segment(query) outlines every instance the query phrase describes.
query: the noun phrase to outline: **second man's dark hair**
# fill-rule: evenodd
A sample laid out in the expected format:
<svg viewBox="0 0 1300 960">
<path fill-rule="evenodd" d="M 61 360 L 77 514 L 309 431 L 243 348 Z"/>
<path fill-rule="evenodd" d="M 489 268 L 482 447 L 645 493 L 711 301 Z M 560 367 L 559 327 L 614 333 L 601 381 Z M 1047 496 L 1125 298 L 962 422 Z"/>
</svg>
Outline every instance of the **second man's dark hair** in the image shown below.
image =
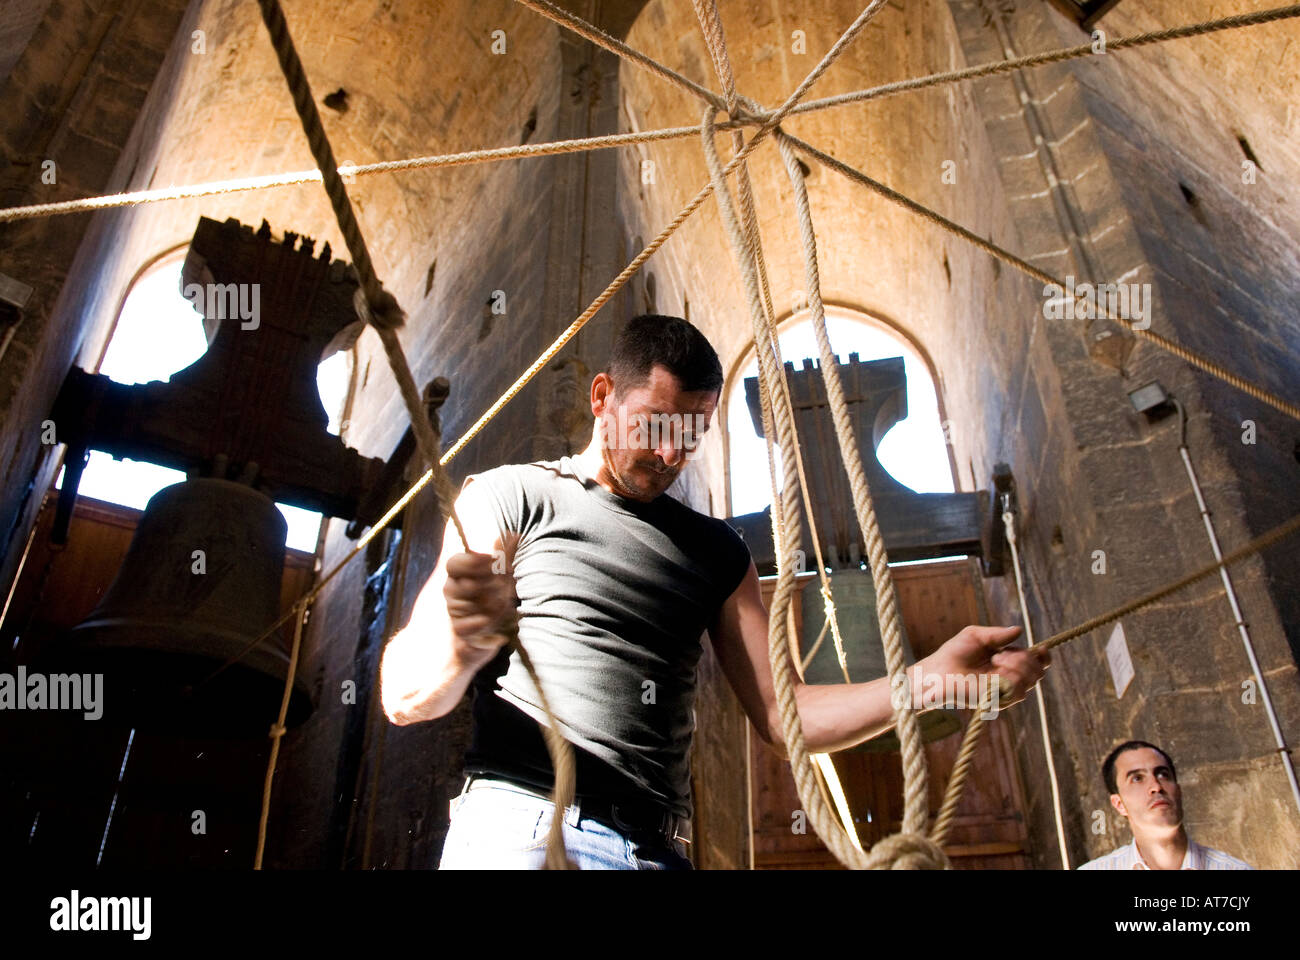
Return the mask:
<svg viewBox="0 0 1300 960">
<path fill-rule="evenodd" d="M 1122 743 L 1113 749 L 1103 762 L 1101 770 L 1104 781 L 1110 794 L 1119 794 L 1115 771 L 1116 761 L 1121 754 L 1130 750 L 1148 748 L 1160 753 L 1165 759 L 1176 782 L 1177 779 L 1176 771 L 1173 761 L 1165 751 L 1156 745 L 1140 740 L 1132 740 Z"/>
<path fill-rule="evenodd" d="M 630 320 L 616 338 L 606 371 L 614 382 L 614 388 L 620 395 L 644 385 L 649 379 L 654 365 L 661 365 L 681 382 L 683 391 L 720 391 L 723 384 L 723 374 L 718 356 L 708 341 L 698 329 L 682 318 L 658 315 L 642 315 Z"/>
</svg>

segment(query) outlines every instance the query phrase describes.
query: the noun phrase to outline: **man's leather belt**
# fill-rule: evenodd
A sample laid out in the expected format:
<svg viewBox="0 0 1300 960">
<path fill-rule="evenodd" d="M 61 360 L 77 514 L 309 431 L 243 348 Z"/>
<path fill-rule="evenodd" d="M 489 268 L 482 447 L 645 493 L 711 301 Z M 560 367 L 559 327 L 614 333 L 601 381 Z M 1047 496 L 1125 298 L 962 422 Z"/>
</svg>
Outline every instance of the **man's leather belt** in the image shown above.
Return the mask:
<svg viewBox="0 0 1300 960">
<path fill-rule="evenodd" d="M 658 840 L 670 844 L 675 840 L 691 843 L 690 821 L 676 816 L 668 808 L 652 802 L 633 800 L 612 801 L 603 797 L 579 796 L 573 803 L 579 807 L 581 816 L 599 821 L 626 835 L 634 841 Z M 529 794 L 548 801 L 552 799 L 551 792 L 501 776 L 469 775 L 464 792 L 494 786 L 506 788 Z"/>
</svg>

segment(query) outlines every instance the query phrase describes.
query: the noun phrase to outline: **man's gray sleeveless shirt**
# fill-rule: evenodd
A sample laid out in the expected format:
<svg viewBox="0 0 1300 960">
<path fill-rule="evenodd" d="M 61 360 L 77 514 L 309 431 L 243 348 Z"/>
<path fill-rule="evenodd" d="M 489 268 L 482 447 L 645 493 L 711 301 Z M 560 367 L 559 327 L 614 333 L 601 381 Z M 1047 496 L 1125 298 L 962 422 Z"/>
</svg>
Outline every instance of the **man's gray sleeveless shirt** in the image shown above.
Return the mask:
<svg viewBox="0 0 1300 960">
<path fill-rule="evenodd" d="M 700 514 L 665 494 L 647 504 L 618 497 L 587 476 L 573 457 L 554 461 L 498 467 L 465 480 L 483 487 L 501 530 L 519 535 L 513 567 L 520 601 L 520 638 L 533 660 L 546 695 L 566 738 L 580 748 L 579 791 L 583 790 L 583 750 L 626 777 L 631 790 L 670 806 L 678 816 L 691 817 L 689 752 L 694 729 L 694 701 L 702 635 L 747 573 L 750 557 L 743 540 L 725 521 Z M 539 748 L 540 736 L 522 736 L 515 707 L 542 725 L 546 722 L 537 694 L 516 653 L 511 655 L 494 691 L 494 672 L 485 668 L 475 683 L 475 738 L 465 764 L 468 770 L 533 771 L 533 780 L 549 782 L 549 761 Z"/>
</svg>

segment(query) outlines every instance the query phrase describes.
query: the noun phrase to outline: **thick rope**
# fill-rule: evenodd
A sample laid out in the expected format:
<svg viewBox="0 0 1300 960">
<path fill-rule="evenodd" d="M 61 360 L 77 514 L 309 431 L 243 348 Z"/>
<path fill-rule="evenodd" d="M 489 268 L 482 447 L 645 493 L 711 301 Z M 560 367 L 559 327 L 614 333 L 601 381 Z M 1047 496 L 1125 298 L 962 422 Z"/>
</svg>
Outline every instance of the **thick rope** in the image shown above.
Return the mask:
<svg viewBox="0 0 1300 960">
<path fill-rule="evenodd" d="M 755 340 L 755 349 L 771 349 L 777 370 L 784 370 L 760 234 L 747 162 L 741 162 L 737 170 L 744 229 L 756 269 L 763 301 L 766 342 L 761 346 Z M 846 682 L 850 682 L 845 651 L 838 627 L 833 603 L 803 465 L 799 440 L 792 413 L 792 404 L 788 383 L 781 375 L 782 409 L 789 412 L 799 485 L 807 517 L 829 622 L 833 627 L 835 647 Z M 728 112 L 734 119 L 740 111 L 740 101 L 720 19 L 714 0 L 694 0 L 694 6 L 724 92 Z M 827 757 L 813 764 L 814 781 L 822 803 L 829 809 L 839 811 L 832 797 L 828 781 L 833 774 L 833 765 Z M 779 512 L 774 509 L 772 530 L 776 557 L 780 563 L 789 555 L 780 545 L 786 542 L 782 525 L 776 521 Z M 765 434 L 773 505 L 777 503 L 778 492 L 771 432 Z M 838 818 L 856 850 L 861 848 L 849 816 L 847 811 Z M 733 155 L 742 152 L 744 145 L 743 133 L 738 127 L 732 130 Z M 770 398 L 763 397 L 765 430 L 773 423 Z M 802 683 L 805 670 L 801 661 L 798 677 Z M 760 376 L 760 393 L 766 393 L 766 384 Z M 829 771 L 822 768 L 823 763 L 832 767 Z"/>
<path fill-rule="evenodd" d="M 367 248 L 314 101 L 310 86 L 291 38 L 279 0 L 258 0 L 262 15 L 301 122 L 336 218 L 372 313 L 372 323 L 399 328 L 404 321 L 404 314 L 394 297 L 383 289 L 377 277 Z"/>
<path fill-rule="evenodd" d="M 793 576 L 788 557 L 779 557 L 778 577 L 769 612 L 769 656 L 787 750 L 798 792 L 816 832 L 843 864 L 859 868 L 883 862 L 885 847 L 878 850 L 874 861 L 855 847 L 844 830 L 835 823 L 816 789 L 794 691 L 793 669 L 787 637 L 786 615 L 793 586 Z M 754 253 L 737 214 L 714 143 L 713 109 L 706 110 L 701 123 L 702 142 L 715 188 L 719 210 L 737 258 L 749 304 L 756 341 L 761 343 L 767 334 Z M 796 540 L 800 522 L 795 501 L 797 478 L 794 468 L 792 414 L 780 404 L 784 394 L 776 388 L 783 371 L 778 371 L 770 351 L 759 349 L 760 376 L 767 379 L 774 400 L 775 430 L 783 454 L 784 486 L 774 508 L 783 511 L 788 546 Z M 919 835 L 919 831 L 908 831 L 917 834 L 913 840 L 927 851 L 929 863 L 947 864 L 942 851 Z M 915 817 L 916 802 L 912 800 L 910 813 Z"/>
<path fill-rule="evenodd" d="M 784 373 L 784 365 L 771 297 L 767 271 L 753 198 L 752 186 L 746 164 L 742 164 L 738 169 L 739 196 L 746 237 L 752 251 L 763 301 L 765 325 L 768 336 L 768 346 L 772 351 L 776 369 L 781 372 L 779 386 L 784 398 L 784 408 L 790 412 L 796 473 L 799 481 L 799 488 L 808 522 L 825 615 L 830 626 L 834 648 L 845 682 L 851 682 L 847 664 L 847 656 L 839 624 L 810 494 L 811 487 L 807 479 L 789 385 Z M 775 465 L 770 459 L 769 470 L 773 485 L 773 503 L 776 504 Z M 737 151 L 743 147 L 743 138 L 738 131 L 733 131 L 733 146 Z M 764 423 L 765 430 L 771 427 L 772 410 L 769 405 Z M 787 555 L 779 550 L 776 557 Z M 769 459 L 773 449 L 769 443 Z M 779 512 L 773 510 L 774 519 Z"/>
<path fill-rule="evenodd" d="M 1213 562 L 1175 581 L 1153 590 L 1072 628 L 1058 633 L 1034 648 L 1047 651 L 1093 631 L 1217 573 L 1223 568 L 1264 550 L 1300 529 L 1300 514 L 1227 554 L 1221 561 Z M 992 692 L 984 698 L 969 723 L 945 793 L 944 801 L 930 837 L 942 845 L 951 828 L 964 784 L 989 711 L 999 694 L 998 684 L 994 683 Z"/>
<path fill-rule="evenodd" d="M 853 848 L 842 828 L 834 821 L 820 793 L 799 722 L 786 619 L 794 577 L 789 555 L 778 555 L 778 581 L 769 611 L 769 658 L 772 664 L 774 687 L 782 720 L 782 729 L 798 794 L 818 835 L 826 842 L 841 862 L 852 863 L 862 855 Z M 794 474 L 790 415 L 781 406 L 784 396 L 777 386 L 777 372 L 771 351 L 762 347 L 767 334 L 754 262 L 725 180 L 710 126 L 714 109 L 707 107 L 702 126 L 703 143 L 722 217 L 737 258 L 749 303 L 759 363 L 760 378 L 766 381 L 774 409 L 774 434 L 782 451 L 783 486 L 772 510 L 783 512 L 783 548 L 790 552 L 799 538 L 800 522 L 794 500 L 797 478 Z"/>
<path fill-rule="evenodd" d="M 314 100 L 310 86 L 290 35 L 279 0 L 258 0 L 260 9 L 312 154 L 317 164 L 332 209 L 360 282 L 359 313 L 377 330 L 410 419 L 417 445 L 425 463 L 432 464 L 438 460 L 438 447 L 420 395 L 396 332 L 405 322 L 405 314 L 394 296 L 383 288 L 376 272 Z M 443 475 L 435 478 L 441 499 L 455 494 L 449 479 Z"/>
<path fill-rule="evenodd" d="M 780 408 L 788 417 L 798 485 L 808 521 L 824 598 L 830 596 L 830 587 L 821 550 L 801 454 L 801 449 L 788 382 L 784 376 L 784 366 L 774 314 L 747 164 L 743 162 L 737 169 L 744 232 L 761 291 L 766 342 L 762 348 L 771 350 L 774 369 L 781 371 L 779 383 L 781 398 Z M 787 562 L 801 541 L 801 531 L 796 528 L 793 540 L 787 540 L 781 511 L 773 509 L 773 542 L 789 543 L 788 551 L 778 546 L 775 555 L 780 563 Z M 830 793 L 827 772 L 817 760 L 812 766 L 815 784 L 823 804 L 831 811 L 839 811 Z M 832 604 L 827 609 L 845 682 L 849 682 L 846 658 Z M 779 501 L 773 442 L 769 438 L 766 443 L 773 505 Z M 768 396 L 764 431 L 770 430 L 774 422 L 774 408 Z M 862 850 L 855 833 L 842 816 L 841 821 L 855 849 Z M 738 129 L 733 134 L 733 152 L 738 153 L 743 147 L 743 137 Z M 772 386 L 760 376 L 761 393 Z M 797 679 L 802 683 L 804 671 L 800 668 Z M 798 634 L 791 634 L 787 638 L 792 644 Z M 734 82 L 729 87 L 734 94 Z M 774 437 L 770 431 L 764 437 Z M 791 646 L 791 656 L 797 650 Z"/>
<path fill-rule="evenodd" d="M 698 136 L 698 125 L 478 150 L 342 166 L 336 169 L 340 176 L 352 177 L 383 173 L 435 168 L 444 168 L 514 159 L 526 159 L 613 148 L 632 144 L 665 141 Z M 310 183 L 320 183 L 324 180 L 319 169 L 308 170 L 214 181 L 191 185 L 146 190 L 0 209 L 0 223 L 5 222 L 191 198 Z M 736 123 L 719 124 L 719 128 L 732 128 Z M 750 126 L 760 121 L 746 121 Z"/>
<path fill-rule="evenodd" d="M 754 198 L 754 192 L 747 161 L 737 168 L 738 191 L 744 228 L 760 285 L 769 347 L 772 352 L 784 409 L 789 417 L 791 441 L 799 490 L 808 522 L 825 618 L 819 640 L 824 637 L 829 626 L 836 657 L 845 683 L 851 683 L 846 651 L 837 616 L 811 497 L 811 487 L 807 478 L 789 384 L 784 374 L 784 364 Z M 719 77 L 733 122 L 747 110 L 752 117 L 760 108 L 747 98 L 739 97 L 722 25 L 715 0 L 694 0 L 696 12 Z M 836 814 L 853 848 L 861 854 L 862 846 L 846 802 L 842 807 L 832 796 L 828 780 L 835 775 L 833 762 L 828 754 L 813 758 L 814 777 L 823 804 Z M 774 444 L 768 440 L 769 473 L 773 483 L 772 504 L 777 504 Z M 733 155 L 744 150 L 744 135 L 737 125 L 732 131 Z M 810 658 L 799 657 L 797 676 L 802 683 Z M 765 429 L 772 426 L 773 409 L 769 408 Z M 782 551 L 775 554 L 778 558 L 790 557 L 789 553 Z M 791 657 L 799 653 L 797 645 L 791 647 Z M 777 518 L 782 511 L 773 510 L 771 516 Z M 793 643 L 798 635 L 797 630 L 790 638 Z"/>
<path fill-rule="evenodd" d="M 773 410 L 782 447 L 786 481 L 780 501 L 774 496 L 774 512 L 784 512 L 785 541 L 787 551 L 798 541 L 799 519 L 791 501 L 791 460 L 810 520 L 814 519 L 796 433 L 789 388 L 784 376 L 750 181 L 745 163 L 739 166 L 738 181 L 743 227 L 738 223 L 714 144 L 713 111 L 707 111 L 701 129 L 722 217 L 727 224 L 750 298 L 756 348 L 760 361 L 760 380 L 766 380 L 769 394 L 776 393 Z M 778 553 L 778 584 L 769 623 L 769 653 L 781 662 L 773 664 L 782 708 L 783 730 L 801 798 L 822 840 L 830 839 L 842 862 L 860 862 L 863 854 L 855 838 L 831 820 L 824 797 L 825 785 L 819 778 L 804 776 L 804 768 L 811 766 L 806 754 L 792 689 L 788 689 L 792 655 L 786 637 L 786 613 L 793 584 L 787 552 Z M 738 105 L 734 77 L 716 4 L 696 0 L 695 8 L 733 117 Z M 795 97 L 803 94 L 873 16 L 881 4 L 872 4 L 864 11 L 827 56 L 796 90 Z M 834 624 L 834 611 L 816 532 L 812 533 L 830 623 Z M 732 133 L 736 157 L 743 156 L 743 139 L 738 130 Z M 841 667 L 848 673 L 838 628 L 835 632 Z M 778 113 L 784 114 L 792 105 L 792 96 Z"/>
<path fill-rule="evenodd" d="M 561 734 L 531 658 L 519 639 L 517 616 L 507 620 L 506 629 L 511 649 L 517 653 L 536 691 L 547 721 L 543 730 L 553 770 L 552 815 L 545 851 L 545 868 L 559 870 L 578 869 L 577 865 L 568 858 L 563 835 L 566 811 L 573 802 L 576 788 L 576 767 L 572 745 Z"/>
<path fill-rule="evenodd" d="M 811 497 L 811 486 L 807 479 L 797 424 L 793 416 L 793 404 L 780 347 L 779 333 L 776 327 L 761 240 L 747 165 L 739 168 L 738 183 L 746 237 L 752 251 L 763 300 L 765 321 L 776 369 L 780 371 L 779 384 L 784 397 L 784 409 L 790 412 L 794 455 L 800 493 L 809 527 L 809 538 L 812 542 L 825 618 L 823 629 L 814 647 L 802 664 L 805 670 L 829 627 L 836 656 L 845 683 L 852 683 L 847 661 L 847 654 L 839 624 L 830 579 L 827 573 Z M 772 503 L 776 504 L 775 469 L 772 448 L 769 442 L 769 469 L 774 483 Z M 770 430 L 772 413 L 769 408 L 764 424 L 765 430 Z M 733 140 L 739 147 L 740 140 L 738 133 L 733 133 Z M 775 519 L 780 513 L 774 510 L 772 515 Z"/>
<path fill-rule="evenodd" d="M 773 351 L 776 367 L 783 374 L 779 379 L 786 409 L 794 410 L 786 380 L 761 237 L 747 162 L 742 162 L 737 169 L 740 202 L 745 234 L 756 268 L 764 309 L 767 347 Z M 843 640 L 840 630 L 830 582 L 827 574 L 796 426 L 792 420 L 797 473 L 821 586 L 824 610 L 830 627 L 838 662 L 846 684 L 851 682 Z M 733 68 L 726 45 L 725 34 L 715 0 L 693 0 L 694 8 L 723 90 L 728 112 L 734 118 L 738 115 L 742 101 L 737 92 Z M 771 434 L 766 432 L 773 505 L 777 502 L 776 472 L 772 457 Z M 736 126 L 732 131 L 733 156 L 744 148 L 743 132 Z M 771 406 L 763 410 L 765 430 L 771 427 Z M 757 105 L 745 99 L 746 108 L 758 113 Z M 786 555 L 778 543 L 775 555 L 780 558 Z M 778 528 L 775 523 L 779 511 L 773 510 L 775 540 Z M 760 349 L 756 339 L 755 350 Z"/>
<path fill-rule="evenodd" d="M 739 103 L 733 68 L 726 47 L 725 34 L 717 8 L 715 0 L 691 0 L 701 27 L 706 46 L 723 89 L 725 102 L 722 106 L 732 117 L 736 116 Z"/>
<path fill-rule="evenodd" d="M 1065 283 L 1006 250 L 948 219 L 935 211 L 898 192 L 793 135 L 787 135 L 789 141 L 805 153 L 854 182 L 862 185 L 984 251 L 1045 285 L 1053 285 L 1065 291 Z M 1094 306 L 1099 319 L 1109 319 L 1124 326 L 1136 336 L 1149 342 L 1189 364 L 1295 419 L 1300 420 L 1300 407 L 1270 391 L 1230 371 L 1218 363 L 1149 329 L 1143 329 L 1130 319 L 1110 315 L 1104 302 L 1099 300 Z"/>
<path fill-rule="evenodd" d="M 806 284 L 828 402 L 844 466 L 850 482 L 856 514 L 867 551 L 867 557 L 877 597 L 877 610 L 892 692 L 901 689 L 908 693 L 901 621 L 887 557 L 861 459 L 857 438 L 844 398 L 837 359 L 829 341 L 821 295 L 816 241 L 806 187 L 798 160 L 786 136 L 778 130 L 777 142 L 794 190 L 804 257 Z M 893 697 L 895 725 L 900 739 L 905 779 L 904 794 L 905 808 L 902 827 L 903 834 L 923 834 L 928 820 L 928 775 L 925 754 L 911 695 Z"/>
</svg>

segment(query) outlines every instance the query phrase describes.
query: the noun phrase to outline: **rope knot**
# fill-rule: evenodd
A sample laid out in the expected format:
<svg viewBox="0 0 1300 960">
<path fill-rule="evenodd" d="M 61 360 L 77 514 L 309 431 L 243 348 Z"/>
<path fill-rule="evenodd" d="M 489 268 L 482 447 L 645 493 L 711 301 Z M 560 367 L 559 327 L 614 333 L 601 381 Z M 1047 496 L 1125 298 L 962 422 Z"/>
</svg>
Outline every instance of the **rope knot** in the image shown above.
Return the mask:
<svg viewBox="0 0 1300 960">
<path fill-rule="evenodd" d="M 913 833 L 899 833 L 882 839 L 871 848 L 866 865 L 868 869 L 937 869 L 951 869 L 951 863 L 943 850 L 936 842 L 925 836 Z"/>
<path fill-rule="evenodd" d="M 741 109 L 733 111 L 730 118 L 735 121 L 761 126 L 765 125 L 776 112 L 743 95 L 738 95 L 737 100 Z"/>
<path fill-rule="evenodd" d="M 406 315 L 394 295 L 379 285 L 373 297 L 368 297 L 363 287 L 358 289 L 354 297 L 354 306 L 359 316 L 378 329 L 391 330 L 399 329 L 405 324 Z"/>
</svg>

